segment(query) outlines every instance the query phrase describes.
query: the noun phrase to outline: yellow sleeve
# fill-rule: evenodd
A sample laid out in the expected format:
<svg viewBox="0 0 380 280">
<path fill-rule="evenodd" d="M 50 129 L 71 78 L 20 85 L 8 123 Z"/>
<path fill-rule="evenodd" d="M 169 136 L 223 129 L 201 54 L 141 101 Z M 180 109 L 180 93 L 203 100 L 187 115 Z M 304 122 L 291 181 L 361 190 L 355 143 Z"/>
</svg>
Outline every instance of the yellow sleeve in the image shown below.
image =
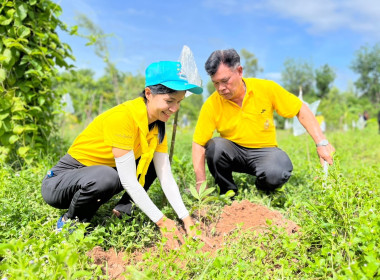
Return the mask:
<svg viewBox="0 0 380 280">
<path fill-rule="evenodd" d="M 114 147 L 127 150 L 133 150 L 134 146 L 134 140 L 136 139 L 136 135 L 138 131 L 137 126 L 134 122 L 133 118 L 127 113 L 122 111 L 117 111 L 107 116 L 103 121 L 103 126 L 104 140 L 105 144 Z"/>
<path fill-rule="evenodd" d="M 193 141 L 198 144 L 202 146 L 204 146 L 211 138 L 216 127 L 214 114 L 211 106 L 211 102 L 206 101 L 202 107 L 199 116 L 193 137 Z"/>
<path fill-rule="evenodd" d="M 286 90 L 275 82 L 272 82 L 272 91 L 273 97 L 272 102 L 275 109 L 277 113 L 283 117 L 287 118 L 291 118 L 297 115 L 302 106 L 302 102 L 298 97 L 291 93 Z"/>
<path fill-rule="evenodd" d="M 167 135 L 165 132 L 165 136 L 162 142 L 163 143 L 158 144 L 155 151 L 158 152 L 164 153 L 168 153 Z"/>
</svg>

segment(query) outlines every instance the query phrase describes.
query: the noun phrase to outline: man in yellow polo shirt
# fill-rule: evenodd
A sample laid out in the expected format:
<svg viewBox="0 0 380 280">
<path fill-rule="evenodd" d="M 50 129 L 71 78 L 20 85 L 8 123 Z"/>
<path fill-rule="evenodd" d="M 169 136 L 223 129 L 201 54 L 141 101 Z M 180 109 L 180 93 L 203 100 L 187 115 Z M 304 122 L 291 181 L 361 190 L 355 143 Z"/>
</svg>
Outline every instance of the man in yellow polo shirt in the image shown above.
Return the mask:
<svg viewBox="0 0 380 280">
<path fill-rule="evenodd" d="M 274 109 L 280 115 L 287 118 L 297 117 L 316 143 L 317 151 L 320 158 L 321 164 L 325 161 L 332 165 L 333 161 L 331 155 L 334 149 L 328 142 L 312 112 L 300 99 L 272 81 L 253 78 L 243 78 L 243 71 L 238 53 L 233 49 L 213 51 L 205 64 L 205 69 L 210 76 L 216 90 L 204 103 L 201 110 L 193 138 L 193 164 L 196 177 L 197 190 L 206 179 L 205 166 L 205 159 L 210 171 L 219 187 L 222 194 L 230 190 L 237 192 L 237 187 L 232 176 L 232 172 L 246 173 L 256 176 L 256 187 L 263 190 L 273 190 L 280 187 L 287 182 L 291 175 L 293 168 L 292 164 L 287 154 L 277 147 L 275 128 L 273 117 Z M 221 137 L 211 138 L 215 130 L 219 133 Z"/>
</svg>

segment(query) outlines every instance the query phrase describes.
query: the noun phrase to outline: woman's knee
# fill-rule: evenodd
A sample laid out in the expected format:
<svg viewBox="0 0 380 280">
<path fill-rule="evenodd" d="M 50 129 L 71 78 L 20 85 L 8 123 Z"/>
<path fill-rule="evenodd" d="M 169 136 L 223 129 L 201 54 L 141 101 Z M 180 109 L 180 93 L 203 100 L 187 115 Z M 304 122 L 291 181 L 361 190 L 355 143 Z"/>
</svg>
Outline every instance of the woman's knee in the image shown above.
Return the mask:
<svg viewBox="0 0 380 280">
<path fill-rule="evenodd" d="M 95 190 L 98 193 L 114 192 L 118 190 L 121 186 L 121 185 L 118 173 L 114 168 L 107 166 L 93 166 L 92 170 L 91 171 L 87 176 L 92 177 L 92 182 L 94 183 L 92 187 L 90 183 L 88 187 Z"/>
</svg>

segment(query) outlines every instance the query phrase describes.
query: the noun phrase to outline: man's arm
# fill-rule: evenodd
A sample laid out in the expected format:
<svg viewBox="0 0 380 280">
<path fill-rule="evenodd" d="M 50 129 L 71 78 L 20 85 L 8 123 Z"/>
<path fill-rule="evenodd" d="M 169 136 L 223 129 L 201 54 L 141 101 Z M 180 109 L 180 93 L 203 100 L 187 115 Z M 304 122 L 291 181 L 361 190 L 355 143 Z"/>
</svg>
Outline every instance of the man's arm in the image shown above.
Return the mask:
<svg viewBox="0 0 380 280">
<path fill-rule="evenodd" d="M 300 122 L 304 127 L 313 139 L 316 144 L 320 144 L 322 140 L 327 140 L 323 133 L 316 118 L 307 105 L 303 103 L 297 117 Z M 326 146 L 317 146 L 317 152 L 320 159 L 321 164 L 323 165 L 324 161 L 327 161 L 331 166 L 333 163 L 332 155 L 335 151 L 334 147 L 330 144 Z"/>
<path fill-rule="evenodd" d="M 199 191 L 201 184 L 206 181 L 205 162 L 205 148 L 197 143 L 193 142 L 192 149 L 192 156 L 193 166 L 196 178 L 196 187 L 197 191 Z"/>
</svg>

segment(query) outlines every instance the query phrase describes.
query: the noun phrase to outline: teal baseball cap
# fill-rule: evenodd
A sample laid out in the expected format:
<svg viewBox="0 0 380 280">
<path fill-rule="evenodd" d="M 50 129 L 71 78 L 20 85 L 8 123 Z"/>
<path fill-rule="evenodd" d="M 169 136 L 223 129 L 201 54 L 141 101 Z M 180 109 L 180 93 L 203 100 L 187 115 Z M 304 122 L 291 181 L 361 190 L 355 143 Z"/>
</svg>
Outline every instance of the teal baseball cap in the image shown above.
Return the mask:
<svg viewBox="0 0 380 280">
<path fill-rule="evenodd" d="M 173 61 L 159 61 L 151 64 L 146 68 L 145 75 L 145 87 L 160 84 L 177 91 L 183 91 L 181 90 L 189 91 L 195 94 L 200 94 L 203 92 L 203 88 L 198 86 L 194 84 L 189 83 L 187 78 L 185 74 L 183 73 L 181 63 Z"/>
</svg>

